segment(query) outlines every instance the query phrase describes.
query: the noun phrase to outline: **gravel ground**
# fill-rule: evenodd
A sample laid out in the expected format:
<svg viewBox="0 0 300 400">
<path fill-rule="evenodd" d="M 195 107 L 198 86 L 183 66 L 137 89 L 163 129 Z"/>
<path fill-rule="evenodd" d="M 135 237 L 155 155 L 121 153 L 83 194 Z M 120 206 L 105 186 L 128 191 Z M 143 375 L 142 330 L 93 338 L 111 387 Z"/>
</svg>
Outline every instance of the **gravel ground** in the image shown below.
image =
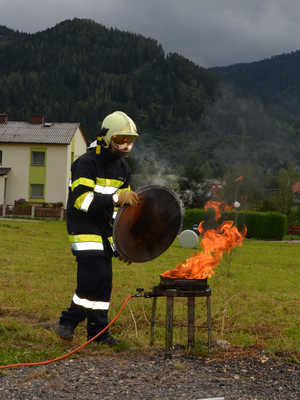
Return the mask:
<svg viewBox="0 0 300 400">
<path fill-rule="evenodd" d="M 300 400 L 300 365 L 283 361 L 271 359 L 260 353 L 250 357 L 238 356 L 226 358 L 202 359 L 192 357 L 175 351 L 172 360 L 164 360 L 164 352 L 157 352 L 150 355 L 140 354 L 131 355 L 124 353 L 97 354 L 88 358 L 80 358 L 68 359 L 45 366 L 33 367 L 24 367 L 3 371 L 0 375 L 0 399 L 10 400 L 63 399 L 86 400 L 131 399 L 196 400 L 219 397 L 225 400 L 233 399 L 238 400 L 249 399 L 264 400 L 269 399 Z"/>
</svg>

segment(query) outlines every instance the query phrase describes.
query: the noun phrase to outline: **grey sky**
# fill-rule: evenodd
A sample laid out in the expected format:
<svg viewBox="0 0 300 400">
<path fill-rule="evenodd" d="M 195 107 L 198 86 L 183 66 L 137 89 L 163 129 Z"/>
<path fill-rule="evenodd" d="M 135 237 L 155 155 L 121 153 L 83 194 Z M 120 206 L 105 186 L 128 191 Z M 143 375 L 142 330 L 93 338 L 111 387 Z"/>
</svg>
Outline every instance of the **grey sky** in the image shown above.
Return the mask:
<svg viewBox="0 0 300 400">
<path fill-rule="evenodd" d="M 300 0 L 294 0 L 113 0 L 51 0 L 47 1 L 39 0 L 0 0 L 0 25 L 4 25 L 10 28 L 31 33 L 47 29 L 66 19 L 79 18 L 89 18 L 108 27 L 112 27 L 146 36 L 155 39 L 162 45 L 165 52 L 176 52 L 204 67 L 221 66 L 242 62 L 249 62 L 300 49 Z"/>
</svg>

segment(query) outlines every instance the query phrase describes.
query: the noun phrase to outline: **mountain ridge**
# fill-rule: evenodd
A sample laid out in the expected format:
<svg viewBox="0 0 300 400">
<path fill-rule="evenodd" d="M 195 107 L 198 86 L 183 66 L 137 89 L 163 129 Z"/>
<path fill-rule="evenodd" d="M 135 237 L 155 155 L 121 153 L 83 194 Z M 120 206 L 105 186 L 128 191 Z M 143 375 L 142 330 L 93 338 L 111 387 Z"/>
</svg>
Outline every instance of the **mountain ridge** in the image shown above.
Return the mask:
<svg viewBox="0 0 300 400">
<path fill-rule="evenodd" d="M 203 176 L 219 177 L 229 168 L 237 163 L 249 163 L 267 170 L 277 170 L 286 166 L 290 160 L 298 161 L 300 154 L 300 124 L 297 112 L 300 104 L 298 89 L 300 80 L 300 51 L 252 63 L 243 63 L 210 69 L 201 67 L 177 53 L 165 53 L 162 47 L 156 40 L 114 28 L 108 28 L 91 20 L 75 18 L 63 21 L 48 29 L 31 34 L 17 32 L 5 27 L 0 27 L 0 70 L 2 82 L 0 89 L 0 112 L 8 112 L 9 119 L 28 120 L 31 114 L 42 113 L 48 121 L 80 121 L 90 141 L 96 137 L 98 123 L 109 113 L 118 109 L 128 113 L 135 120 L 143 139 L 135 148 L 155 155 L 179 173 L 183 173 L 186 165 L 193 159 L 193 166 Z M 148 163 L 150 170 L 155 170 L 156 160 Z"/>
</svg>

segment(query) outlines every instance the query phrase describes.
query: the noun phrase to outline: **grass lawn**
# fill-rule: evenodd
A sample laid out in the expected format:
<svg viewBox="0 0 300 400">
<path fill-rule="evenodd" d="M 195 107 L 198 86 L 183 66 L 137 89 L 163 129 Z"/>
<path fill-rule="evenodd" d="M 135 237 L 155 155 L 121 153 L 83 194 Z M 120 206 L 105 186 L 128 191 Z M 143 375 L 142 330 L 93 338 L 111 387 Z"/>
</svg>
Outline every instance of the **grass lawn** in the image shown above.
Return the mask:
<svg viewBox="0 0 300 400">
<path fill-rule="evenodd" d="M 0 336 L 0 364 L 40 361 L 60 356 L 86 341 L 85 324 L 78 326 L 73 343 L 64 342 L 56 337 L 53 329 L 61 311 L 69 305 L 75 288 L 76 274 L 76 264 L 70 250 L 64 222 L 56 221 L 29 222 L 0 220 Z M 212 292 L 213 341 L 226 340 L 235 348 L 246 350 L 254 348 L 262 348 L 273 354 L 288 356 L 300 361 L 300 244 L 291 243 L 245 240 L 243 246 L 235 249 L 230 255 L 226 255 L 209 282 Z M 112 319 L 127 296 L 136 292 L 136 288 L 143 287 L 147 292 L 159 283 L 159 274 L 174 267 L 197 251 L 181 248 L 176 240 L 164 254 L 151 262 L 127 265 L 114 259 L 114 283 L 110 313 Z M 133 298 L 110 330 L 128 344 L 128 351 L 149 351 L 150 320 L 152 299 Z M 206 352 L 205 343 L 207 339 L 205 298 L 196 298 L 196 353 L 202 354 Z M 186 323 L 186 298 L 174 298 L 174 319 L 177 326 L 174 330 L 174 343 L 187 344 Z M 164 348 L 165 298 L 158 298 L 155 338 L 155 348 Z M 92 344 L 81 350 L 75 357 L 93 354 Z"/>
</svg>

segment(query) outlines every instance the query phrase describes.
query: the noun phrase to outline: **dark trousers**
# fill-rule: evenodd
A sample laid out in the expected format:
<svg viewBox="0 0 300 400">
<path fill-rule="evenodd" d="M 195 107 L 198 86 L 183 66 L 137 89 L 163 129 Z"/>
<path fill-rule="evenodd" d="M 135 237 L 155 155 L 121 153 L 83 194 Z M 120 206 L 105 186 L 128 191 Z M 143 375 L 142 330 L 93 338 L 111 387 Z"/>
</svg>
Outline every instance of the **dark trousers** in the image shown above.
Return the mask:
<svg viewBox="0 0 300 400">
<path fill-rule="evenodd" d="M 87 335 L 89 339 L 94 336 L 108 324 L 108 311 L 105 306 L 110 302 L 112 287 L 112 262 L 111 258 L 100 256 L 90 255 L 76 256 L 77 264 L 77 286 L 74 297 L 68 310 L 63 311 L 60 318 L 60 324 L 66 325 L 70 325 L 75 329 L 80 322 L 87 319 Z M 93 309 L 90 302 L 104 302 L 103 309 Z M 83 305 L 79 305 L 74 302 L 75 297 L 81 301 Z M 98 338 L 104 338 L 108 335 L 107 331 Z"/>
</svg>

